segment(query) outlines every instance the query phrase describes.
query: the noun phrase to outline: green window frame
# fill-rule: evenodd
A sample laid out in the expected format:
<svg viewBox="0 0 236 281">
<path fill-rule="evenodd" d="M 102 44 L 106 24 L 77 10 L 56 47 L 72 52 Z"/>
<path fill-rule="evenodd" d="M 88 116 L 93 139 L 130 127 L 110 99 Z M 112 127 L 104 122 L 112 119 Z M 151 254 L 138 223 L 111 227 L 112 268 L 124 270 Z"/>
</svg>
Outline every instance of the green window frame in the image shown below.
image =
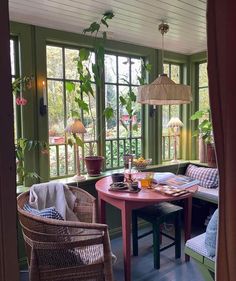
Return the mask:
<svg viewBox="0 0 236 281">
<path fill-rule="evenodd" d="M 168 123 L 172 116 L 173 117 L 179 117 L 181 120 L 181 106 L 179 105 L 163 105 L 162 108 L 162 162 L 169 161 L 174 158 L 174 149 L 173 151 L 174 143 L 174 139 L 172 135 L 171 135 L 167 126 Z M 176 63 L 166 62 L 164 64 L 164 73 L 168 75 L 168 77 L 176 83 L 182 83 L 183 79 L 183 75 L 182 74 L 183 70 L 183 66 L 184 65 Z M 180 159 L 181 157 L 181 149 L 180 151 L 181 143 L 181 139 L 179 134 L 178 139 L 177 154 L 178 152 L 177 158 Z"/>
</svg>

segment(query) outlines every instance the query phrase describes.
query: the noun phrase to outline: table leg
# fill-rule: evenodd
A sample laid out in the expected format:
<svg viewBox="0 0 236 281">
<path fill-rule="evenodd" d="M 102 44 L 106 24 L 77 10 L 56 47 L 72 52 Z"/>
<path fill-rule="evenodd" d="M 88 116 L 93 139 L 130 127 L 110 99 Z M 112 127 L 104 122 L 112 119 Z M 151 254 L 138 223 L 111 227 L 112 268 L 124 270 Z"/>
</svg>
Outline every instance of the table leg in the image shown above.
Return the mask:
<svg viewBox="0 0 236 281">
<path fill-rule="evenodd" d="M 191 238 L 191 230 L 192 212 L 192 197 L 189 197 L 184 200 L 184 219 L 185 237 L 185 242 L 189 239 Z M 189 261 L 190 257 L 187 255 L 185 255 L 185 261 Z"/>
<path fill-rule="evenodd" d="M 98 210 L 99 222 L 102 223 L 106 223 L 106 203 L 98 194 Z"/>
<path fill-rule="evenodd" d="M 122 234 L 123 246 L 124 266 L 125 277 L 125 281 L 130 281 L 131 279 L 131 236 L 130 238 L 131 232 L 131 211 L 128 207 L 125 201 L 121 209 L 122 225 Z"/>
</svg>

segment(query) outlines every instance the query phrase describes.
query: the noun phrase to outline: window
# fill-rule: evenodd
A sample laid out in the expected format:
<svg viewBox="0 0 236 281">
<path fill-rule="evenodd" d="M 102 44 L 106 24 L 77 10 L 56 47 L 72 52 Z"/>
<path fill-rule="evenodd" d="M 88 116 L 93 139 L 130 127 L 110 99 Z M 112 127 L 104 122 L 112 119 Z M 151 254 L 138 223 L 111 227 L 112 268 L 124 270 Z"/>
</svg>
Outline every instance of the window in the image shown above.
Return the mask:
<svg viewBox="0 0 236 281">
<path fill-rule="evenodd" d="M 201 63 L 198 65 L 199 69 L 198 73 L 199 73 L 198 81 L 199 81 L 198 87 L 199 101 L 199 110 L 203 110 L 204 111 L 208 110 L 210 106 L 209 103 L 208 84 L 207 65 L 206 61 L 205 63 Z"/>
<path fill-rule="evenodd" d="M 163 106 L 162 107 L 162 159 L 163 161 L 167 161 L 171 159 L 173 159 L 174 155 L 173 147 L 173 142 L 174 140 L 172 136 L 170 136 L 169 131 L 167 125 L 171 117 L 180 117 L 180 106 L 178 105 L 165 105 Z M 170 79 L 179 84 L 181 82 L 180 73 L 180 69 L 181 69 L 180 65 L 173 64 L 169 63 L 165 63 L 164 66 L 164 73 L 167 74 Z M 177 149 L 178 153 L 179 153 L 180 149 Z"/>
<path fill-rule="evenodd" d="M 142 134 L 141 119 L 141 105 L 136 102 L 131 105 L 133 112 L 131 120 L 125 106 L 121 105 L 120 98 L 121 96 L 128 102 L 130 92 L 137 96 L 137 88 L 139 84 L 139 77 L 141 77 L 142 59 L 128 56 L 122 56 L 110 54 L 105 54 L 105 100 L 106 106 L 110 105 L 114 110 L 114 117 L 110 120 L 106 121 L 106 132 L 105 136 L 106 146 L 106 168 L 112 168 L 121 167 L 124 165 L 123 160 L 123 155 L 129 153 L 134 154 L 138 156 L 142 155 L 141 134 Z"/>
<path fill-rule="evenodd" d="M 97 153 L 98 145 L 98 140 L 101 135 L 105 134 L 105 144 L 100 144 L 105 150 L 106 164 L 106 168 L 110 169 L 123 166 L 123 153 L 131 153 L 137 155 L 141 155 L 141 105 L 135 102 L 132 106 L 134 110 L 132 118 L 132 129 L 130 135 L 128 113 L 125 107 L 121 105 L 120 100 L 121 96 L 127 99 L 128 93 L 132 92 L 136 95 L 139 83 L 137 78 L 141 76 L 142 61 L 141 58 L 126 56 L 121 56 L 110 54 L 105 54 L 105 107 L 109 105 L 114 109 L 114 118 L 105 121 L 105 129 L 98 130 L 98 126 L 92 124 L 99 124 L 102 118 L 104 118 L 103 112 L 104 108 L 99 106 L 96 102 L 96 86 L 94 82 L 95 97 L 91 101 L 92 116 L 79 108 L 75 101 L 75 97 L 79 94 L 80 98 L 88 102 L 88 96 L 83 96 L 77 91 L 81 86 L 75 60 L 79 54 L 79 48 L 77 49 L 64 46 L 48 44 L 46 49 L 47 57 L 47 81 L 48 103 L 48 125 L 49 129 L 50 163 L 50 178 L 62 177 L 74 174 L 76 169 L 75 153 L 74 148 L 66 144 L 66 137 L 65 130 L 72 111 L 79 109 L 80 112 L 80 118 L 87 131 L 84 137 L 85 144 L 83 148 L 79 147 L 81 157 L 88 156 L 91 149 L 95 147 L 95 153 Z M 75 85 L 75 91 L 67 91 L 67 85 L 72 81 Z M 95 56 L 92 52 L 92 56 L 87 63 L 90 69 L 95 61 Z M 83 171 L 85 171 L 85 167 L 81 167 Z M 96 128 L 95 133 L 92 128 Z"/>
<path fill-rule="evenodd" d="M 47 55 L 47 80 L 48 102 L 48 121 L 49 135 L 50 157 L 50 178 L 61 177 L 74 174 L 76 169 L 75 153 L 74 148 L 66 144 L 66 139 L 65 130 L 72 111 L 79 111 L 81 121 L 85 125 L 87 132 L 84 136 L 84 140 L 85 144 L 84 148 L 79 147 L 81 157 L 87 156 L 89 152 L 89 147 L 94 146 L 97 148 L 97 132 L 93 132 L 92 122 L 95 122 L 97 114 L 96 109 L 96 90 L 95 93 L 95 97 L 91 98 L 92 110 L 92 117 L 85 112 L 79 109 L 75 101 L 75 97 L 78 95 L 85 100 L 88 101 L 88 97 L 83 96 L 77 91 L 81 86 L 81 81 L 79 81 L 75 59 L 78 57 L 79 49 L 69 48 L 58 46 L 47 45 L 46 51 Z M 67 83 L 72 82 L 75 84 L 75 91 L 71 92 L 67 91 Z M 91 58 L 87 63 L 89 68 L 95 60 L 93 52 Z M 80 168 L 84 171 L 84 166 Z"/>
</svg>

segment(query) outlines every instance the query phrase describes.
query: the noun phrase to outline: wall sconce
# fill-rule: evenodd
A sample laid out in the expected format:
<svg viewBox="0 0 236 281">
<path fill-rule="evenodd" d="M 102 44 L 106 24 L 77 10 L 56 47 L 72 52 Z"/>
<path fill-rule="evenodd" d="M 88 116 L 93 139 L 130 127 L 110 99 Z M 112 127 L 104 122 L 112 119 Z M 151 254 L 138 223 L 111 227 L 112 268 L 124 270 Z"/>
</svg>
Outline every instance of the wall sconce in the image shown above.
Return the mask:
<svg viewBox="0 0 236 281">
<path fill-rule="evenodd" d="M 156 110 L 157 110 L 156 105 L 150 105 L 149 108 L 149 115 L 150 117 L 154 117 Z"/>
<path fill-rule="evenodd" d="M 43 93 L 43 97 L 40 98 L 40 115 L 42 115 L 42 116 L 46 114 L 47 112 L 47 93 L 45 81 L 42 81 L 42 87 Z"/>
</svg>

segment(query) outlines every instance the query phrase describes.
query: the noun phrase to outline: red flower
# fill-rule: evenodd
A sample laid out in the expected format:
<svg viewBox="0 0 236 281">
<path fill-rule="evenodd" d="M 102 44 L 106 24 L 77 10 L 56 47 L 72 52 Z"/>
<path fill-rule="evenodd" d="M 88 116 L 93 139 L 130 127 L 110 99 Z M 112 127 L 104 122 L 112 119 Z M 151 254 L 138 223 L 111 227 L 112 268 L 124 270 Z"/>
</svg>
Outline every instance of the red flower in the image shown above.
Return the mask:
<svg viewBox="0 0 236 281">
<path fill-rule="evenodd" d="M 20 97 L 16 98 L 16 104 L 18 105 L 22 105 L 22 106 L 26 105 L 28 101 L 26 99 L 22 98 L 18 98 Z"/>
</svg>

